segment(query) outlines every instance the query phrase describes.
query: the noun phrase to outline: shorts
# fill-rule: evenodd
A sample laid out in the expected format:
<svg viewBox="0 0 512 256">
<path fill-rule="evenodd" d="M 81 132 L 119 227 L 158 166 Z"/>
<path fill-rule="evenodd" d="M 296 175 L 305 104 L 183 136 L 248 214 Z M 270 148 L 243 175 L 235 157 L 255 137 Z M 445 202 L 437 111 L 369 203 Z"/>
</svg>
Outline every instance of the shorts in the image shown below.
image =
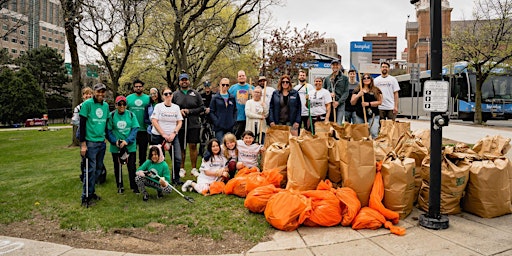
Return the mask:
<svg viewBox="0 0 512 256">
<path fill-rule="evenodd" d="M 196 144 L 201 142 L 200 139 L 200 128 L 191 128 L 186 131 L 186 136 L 187 136 L 186 140 L 188 140 L 186 142 L 192 144 Z M 178 134 L 178 138 L 180 143 L 181 146 L 182 144 L 182 148 L 186 147 L 185 143 L 184 144 L 185 130 L 183 129 L 181 129 Z"/>
</svg>

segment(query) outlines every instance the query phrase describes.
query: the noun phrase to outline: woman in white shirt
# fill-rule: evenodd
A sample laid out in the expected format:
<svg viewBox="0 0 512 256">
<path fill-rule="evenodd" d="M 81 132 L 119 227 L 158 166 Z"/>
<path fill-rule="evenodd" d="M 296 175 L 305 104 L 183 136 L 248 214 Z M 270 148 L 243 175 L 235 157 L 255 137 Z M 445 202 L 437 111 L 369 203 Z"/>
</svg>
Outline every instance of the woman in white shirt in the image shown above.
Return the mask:
<svg viewBox="0 0 512 256">
<path fill-rule="evenodd" d="M 258 85 L 253 91 L 253 98 L 247 101 L 245 106 L 246 122 L 246 130 L 251 130 L 257 137 L 262 131 L 262 136 L 260 144 L 264 143 L 263 142 L 264 134 L 266 131 L 267 127 L 266 123 L 265 118 L 268 117 L 269 111 L 268 107 L 262 99 L 262 88 Z"/>
<path fill-rule="evenodd" d="M 309 91 L 307 99 L 306 104 L 310 104 L 311 119 L 313 123 L 320 121 L 328 122 L 330 116 L 330 112 L 331 108 L 332 98 L 329 91 L 322 87 L 323 83 L 322 78 L 316 77 L 314 82 L 315 86 L 315 90 Z M 311 130 L 311 126 L 308 120 L 308 125 L 307 130 Z"/>
</svg>

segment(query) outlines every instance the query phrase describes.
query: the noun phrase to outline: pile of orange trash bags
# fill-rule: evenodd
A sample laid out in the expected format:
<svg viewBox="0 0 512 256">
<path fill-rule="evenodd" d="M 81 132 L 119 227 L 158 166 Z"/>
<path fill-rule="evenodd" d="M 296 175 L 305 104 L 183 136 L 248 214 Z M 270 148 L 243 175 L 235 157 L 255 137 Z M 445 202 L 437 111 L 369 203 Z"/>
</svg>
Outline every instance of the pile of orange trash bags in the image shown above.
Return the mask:
<svg viewBox="0 0 512 256">
<path fill-rule="evenodd" d="M 354 229 L 377 229 L 383 226 L 389 229 L 393 234 L 402 235 L 406 232 L 404 228 L 395 226 L 399 220 L 399 214 L 385 208 L 382 202 L 384 194 L 384 187 L 379 163 L 370 198 L 369 206 L 361 208 L 361 204 L 354 190 L 348 187 L 334 188 L 329 180 L 321 181 L 318 185 L 316 190 L 300 191 L 281 189 L 279 184 L 283 177 L 276 169 L 260 173 L 256 168 L 250 169 L 245 168 L 239 171 L 236 176 L 225 185 L 224 193 L 236 195 L 240 197 L 246 197 L 244 206 L 252 212 L 257 213 L 264 213 L 266 220 L 274 227 L 280 230 L 289 231 L 297 229 L 300 225 L 311 226 L 324 226 L 328 227 L 337 225 L 350 226 Z"/>
</svg>

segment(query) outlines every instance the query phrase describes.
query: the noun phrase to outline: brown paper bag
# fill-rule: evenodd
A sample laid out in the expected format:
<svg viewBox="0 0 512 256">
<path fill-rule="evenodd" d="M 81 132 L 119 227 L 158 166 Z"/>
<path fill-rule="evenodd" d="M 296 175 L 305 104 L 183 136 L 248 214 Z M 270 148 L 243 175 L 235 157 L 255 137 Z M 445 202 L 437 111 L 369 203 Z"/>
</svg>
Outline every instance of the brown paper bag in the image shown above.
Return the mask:
<svg viewBox="0 0 512 256">
<path fill-rule="evenodd" d="M 297 137 L 290 138 L 290 153 L 287 165 L 287 176 L 288 180 L 286 189 L 292 189 L 302 191 L 315 189 L 320 181 L 325 179 L 326 177 L 328 166 L 328 158 L 327 137 L 315 136 L 308 132 L 305 132 Z"/>
<path fill-rule="evenodd" d="M 464 194 L 464 191 L 469 178 L 469 169 L 471 165 L 467 159 L 462 159 L 454 158 L 450 159 L 448 155 L 444 155 L 441 164 L 441 195 L 440 210 L 442 214 L 456 214 L 461 212 L 460 202 Z M 425 158 L 421 171 L 421 176 L 425 179 L 423 179 L 418 200 L 418 206 L 425 211 L 428 211 L 429 186 L 430 176 L 430 158 Z"/>
<path fill-rule="evenodd" d="M 424 129 L 419 129 L 421 130 L 416 130 L 412 132 L 412 134 L 415 138 L 419 139 L 422 144 L 429 150 L 430 150 L 430 130 Z"/>
<path fill-rule="evenodd" d="M 410 132 L 410 123 L 408 122 L 402 122 L 390 120 L 381 120 L 380 123 L 380 128 L 378 138 L 387 138 L 392 147 L 395 147 L 399 139 L 402 135 L 403 134 L 407 132 Z"/>
<path fill-rule="evenodd" d="M 331 123 L 320 122 L 316 122 L 315 124 L 314 122 L 314 129 L 315 135 L 322 135 L 331 136 L 331 135 L 334 130 Z"/>
<path fill-rule="evenodd" d="M 277 142 L 288 144 L 289 139 L 290 135 L 290 126 L 284 125 L 275 125 L 271 127 L 268 127 L 265 136 L 265 141 L 264 145 L 266 149 L 267 148 L 274 143 Z"/>
<path fill-rule="evenodd" d="M 349 137 L 356 141 L 361 140 L 361 139 L 370 137 L 368 124 L 353 124 L 345 123 L 345 126 L 344 126 L 346 134 L 346 137 Z"/>
<path fill-rule="evenodd" d="M 281 183 L 281 187 L 284 188 L 287 182 L 287 164 L 290 152 L 289 145 L 281 142 L 276 142 L 269 146 L 266 150 L 264 155 L 264 159 L 263 172 L 275 169 L 279 169 L 279 173 L 283 175 L 283 179 Z"/>
<path fill-rule="evenodd" d="M 345 169 L 342 169 L 342 173 L 343 187 L 348 187 L 352 189 L 356 192 L 362 207 L 367 206 L 368 204 L 369 198 L 375 177 L 376 165 L 373 143 L 371 139 L 365 138 L 361 140 L 338 140 L 341 144 L 341 148 L 346 150 L 341 151 L 340 154 L 341 161 L 349 168 Z"/>
<path fill-rule="evenodd" d="M 393 147 L 390 142 L 388 138 L 383 137 L 381 138 L 376 138 L 374 141 L 374 145 L 375 157 L 377 162 L 385 159 L 388 153 L 390 153 L 393 149 Z"/>
<path fill-rule="evenodd" d="M 511 148 L 510 144 L 511 138 L 505 138 L 500 135 L 496 135 L 494 136 L 487 136 L 481 139 L 474 145 L 472 149 L 480 156 L 497 157 L 505 155 Z"/>
<path fill-rule="evenodd" d="M 347 150 L 341 147 L 347 144 L 343 144 L 338 140 L 331 137 L 327 139 L 328 155 L 328 169 L 327 178 L 333 183 L 333 187 L 337 188 L 342 186 L 342 170 L 347 170 L 348 166 L 343 162 L 341 160 L 341 152 Z"/>
<path fill-rule="evenodd" d="M 470 168 L 470 176 L 465 195 L 463 199 L 463 209 L 466 211 L 484 218 L 491 218 L 507 214 L 512 212 L 511 209 L 510 186 L 508 178 L 508 171 L 512 166 L 508 158 L 497 158 L 492 160 L 473 161 Z"/>
<path fill-rule="evenodd" d="M 400 219 L 403 219 L 411 213 L 415 198 L 415 181 L 414 176 L 415 160 L 411 158 L 399 158 L 395 152 L 390 152 L 383 163 L 381 172 L 382 174 L 384 186 L 384 197 L 383 204 L 388 209 L 396 212 L 400 215 Z"/>
</svg>

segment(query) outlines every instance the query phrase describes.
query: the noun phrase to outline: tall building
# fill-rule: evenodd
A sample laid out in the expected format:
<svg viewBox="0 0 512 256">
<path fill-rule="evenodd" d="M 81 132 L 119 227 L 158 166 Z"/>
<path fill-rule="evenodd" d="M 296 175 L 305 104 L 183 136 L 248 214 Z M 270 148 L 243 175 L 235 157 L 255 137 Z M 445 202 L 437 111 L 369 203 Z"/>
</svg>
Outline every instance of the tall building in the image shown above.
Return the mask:
<svg viewBox="0 0 512 256">
<path fill-rule="evenodd" d="M 397 36 L 388 36 L 387 33 L 382 33 L 372 34 L 368 33 L 367 35 L 363 37 L 363 41 L 372 42 L 373 47 L 372 58 L 372 63 L 379 63 L 383 61 L 389 62 L 392 60 L 396 59 L 397 53 L 396 55 L 397 49 Z"/>
<path fill-rule="evenodd" d="M 425 70 L 430 69 L 429 65 L 430 59 L 430 0 L 421 0 L 415 4 L 416 12 L 417 22 L 406 22 L 406 31 L 405 35 L 407 42 L 407 63 L 419 63 L 421 70 Z M 451 13 L 454 8 L 450 8 L 449 1 L 447 0 L 442 0 L 441 4 L 442 8 L 442 37 L 447 37 L 450 35 L 451 27 Z"/>
<path fill-rule="evenodd" d="M 337 45 L 334 38 L 326 38 L 322 40 L 324 41 L 323 42 L 320 46 L 310 49 L 321 54 L 335 58 L 341 59 L 341 56 L 338 55 L 337 46 Z"/>
<path fill-rule="evenodd" d="M 64 59 L 65 49 L 65 36 L 64 23 L 62 18 L 60 1 L 56 0 L 9 0 L 1 6 L 0 13 L 0 25 L 2 28 L 0 31 L 2 38 L 0 41 L 0 47 L 7 49 L 10 54 L 15 58 L 27 51 L 42 46 L 46 46 L 57 50 Z"/>
</svg>

